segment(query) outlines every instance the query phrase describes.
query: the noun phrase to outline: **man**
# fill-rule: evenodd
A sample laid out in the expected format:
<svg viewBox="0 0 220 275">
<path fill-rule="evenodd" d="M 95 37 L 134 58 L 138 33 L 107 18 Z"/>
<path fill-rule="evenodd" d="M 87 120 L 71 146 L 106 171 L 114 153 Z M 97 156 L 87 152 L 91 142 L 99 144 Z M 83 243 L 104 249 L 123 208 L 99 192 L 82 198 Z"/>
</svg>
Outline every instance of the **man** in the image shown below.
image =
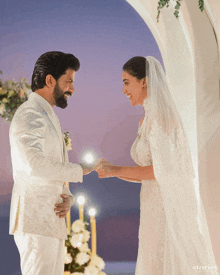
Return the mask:
<svg viewBox="0 0 220 275">
<path fill-rule="evenodd" d="M 86 168 L 74 163 L 69 163 L 66 148 L 58 118 L 53 110 L 53 106 L 55 105 L 61 108 L 66 108 L 68 99 L 74 92 L 73 84 L 75 75 L 80 66 L 79 60 L 73 55 L 55 51 L 45 53 L 40 56 L 35 65 L 32 77 L 32 91 L 28 100 L 19 107 L 14 116 L 10 128 L 10 134 L 11 154 L 13 170 L 14 184 L 11 203 L 10 224 L 9 234 L 13 235 L 20 254 L 22 275 L 60 275 L 64 273 L 64 240 L 67 239 L 65 217 L 73 203 L 73 197 L 68 188 L 64 185 L 64 181 L 77 182 L 83 182 L 83 176 L 91 172 L 92 168 Z"/>
</svg>

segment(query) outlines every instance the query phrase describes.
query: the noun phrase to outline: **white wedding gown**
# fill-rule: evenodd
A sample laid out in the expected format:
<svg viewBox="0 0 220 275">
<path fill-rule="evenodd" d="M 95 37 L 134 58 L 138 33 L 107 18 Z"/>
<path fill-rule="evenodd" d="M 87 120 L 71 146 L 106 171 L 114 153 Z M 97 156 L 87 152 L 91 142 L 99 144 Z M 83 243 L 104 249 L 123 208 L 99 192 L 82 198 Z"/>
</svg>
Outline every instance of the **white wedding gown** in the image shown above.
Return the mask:
<svg viewBox="0 0 220 275">
<path fill-rule="evenodd" d="M 182 198 L 177 195 L 174 203 L 173 197 L 178 193 L 178 182 L 172 192 L 167 185 L 161 192 L 161 188 L 157 180 L 143 180 L 142 183 L 140 197 L 140 214 L 139 243 L 138 256 L 135 275 L 213 275 L 217 275 L 216 267 L 210 267 L 210 265 L 215 263 L 210 245 L 206 241 L 202 235 L 198 234 L 199 230 L 196 226 L 197 224 L 192 217 L 195 214 L 181 214 L 188 209 L 183 209 L 185 204 Z M 156 152 L 153 159 L 152 156 L 150 140 L 141 128 L 145 127 L 146 117 L 138 131 L 138 135 L 131 148 L 131 157 L 138 165 L 143 166 L 152 165 L 155 158 Z M 187 194 L 188 205 L 192 208 L 192 213 L 195 205 L 194 193 L 191 190 L 192 196 Z M 174 194 L 170 200 L 169 206 L 169 192 Z M 194 228 L 187 230 L 191 223 L 192 226 L 195 224 Z M 190 185 L 186 186 L 190 191 Z M 184 224 L 188 223 L 184 229 Z M 172 181 L 171 185 L 176 184 Z M 208 264 L 209 267 L 203 267 Z M 164 199 L 166 203 L 163 203 Z"/>
<path fill-rule="evenodd" d="M 163 264 L 165 236 L 165 231 L 166 221 L 164 209 L 161 195 L 160 190 L 160 186 L 156 180 L 143 180 L 142 183 L 140 197 L 140 216 L 139 239 L 139 243 L 138 258 L 136 268 L 136 275 L 159 275 L 163 274 Z M 145 166 L 152 165 L 152 158 L 151 156 L 149 140 L 145 140 L 140 137 L 140 127 L 139 129 L 139 133 L 131 148 L 131 157 L 137 164 L 141 166 Z"/>
</svg>

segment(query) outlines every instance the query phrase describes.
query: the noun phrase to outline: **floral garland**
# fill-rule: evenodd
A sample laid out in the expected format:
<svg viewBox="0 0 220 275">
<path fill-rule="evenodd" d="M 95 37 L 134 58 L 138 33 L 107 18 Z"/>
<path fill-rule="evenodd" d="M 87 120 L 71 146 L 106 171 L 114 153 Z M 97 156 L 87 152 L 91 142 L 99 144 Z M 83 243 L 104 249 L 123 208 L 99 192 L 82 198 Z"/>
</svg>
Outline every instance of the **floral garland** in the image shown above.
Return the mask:
<svg viewBox="0 0 220 275">
<path fill-rule="evenodd" d="M 157 6 L 158 13 L 157 18 L 157 22 L 159 22 L 159 16 L 162 8 L 167 7 L 169 7 L 170 0 L 160 0 L 158 3 L 158 8 Z M 183 0 L 176 0 L 176 3 L 174 15 L 175 15 L 177 19 L 179 16 L 179 10 L 181 5 L 180 2 L 181 1 Z M 199 0 L 199 8 L 202 12 L 204 9 L 204 0 Z"/>
<path fill-rule="evenodd" d="M 87 229 L 88 224 L 80 220 L 77 220 L 72 224 L 71 233 L 68 237 L 68 240 L 65 241 L 65 271 L 70 271 L 71 275 L 106 275 L 106 273 L 102 271 L 105 267 L 105 263 L 102 258 L 96 255 L 92 257 L 92 253 L 88 246 L 88 242 L 90 238 L 90 233 Z"/>
<path fill-rule="evenodd" d="M 28 99 L 28 96 L 31 91 L 31 87 L 30 85 L 25 78 L 21 78 L 18 83 L 12 80 L 7 81 L 6 80 L 4 84 L 0 78 L 0 114 L 5 121 L 10 123 L 16 111 L 20 105 Z M 2 74 L 2 71 L 0 71 L 0 74 Z"/>
</svg>

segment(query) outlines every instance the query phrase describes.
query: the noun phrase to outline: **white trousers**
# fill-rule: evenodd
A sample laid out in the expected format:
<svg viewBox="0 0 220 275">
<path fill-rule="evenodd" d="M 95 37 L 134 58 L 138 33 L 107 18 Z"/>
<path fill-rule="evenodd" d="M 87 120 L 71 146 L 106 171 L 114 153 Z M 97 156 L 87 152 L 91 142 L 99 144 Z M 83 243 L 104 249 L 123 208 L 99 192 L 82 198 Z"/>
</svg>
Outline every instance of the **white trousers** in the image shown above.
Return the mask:
<svg viewBox="0 0 220 275">
<path fill-rule="evenodd" d="M 56 239 L 58 238 L 49 237 L 38 235 L 20 232 L 15 232 L 14 237 L 15 242 L 18 248 L 20 255 L 20 260 L 22 275 L 64 275 L 64 240 Z"/>
</svg>

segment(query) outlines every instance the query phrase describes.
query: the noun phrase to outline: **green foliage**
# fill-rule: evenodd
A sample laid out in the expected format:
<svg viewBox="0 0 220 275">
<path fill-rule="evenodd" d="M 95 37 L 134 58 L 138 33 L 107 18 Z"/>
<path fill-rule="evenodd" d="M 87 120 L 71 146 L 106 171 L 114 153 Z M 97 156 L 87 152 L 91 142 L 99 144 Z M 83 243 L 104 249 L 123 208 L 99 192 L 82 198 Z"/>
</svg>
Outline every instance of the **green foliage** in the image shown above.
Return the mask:
<svg viewBox="0 0 220 275">
<path fill-rule="evenodd" d="M 158 6 L 157 8 L 158 12 L 157 17 L 157 22 L 159 22 L 159 16 L 162 9 L 163 8 L 166 6 L 167 7 L 169 7 L 170 0 L 161 0 L 158 2 Z M 175 18 L 179 18 L 179 10 L 181 5 L 180 1 L 183 1 L 181 0 L 176 0 L 176 3 L 174 15 L 177 17 Z M 199 0 L 199 8 L 202 12 L 204 9 L 204 0 Z"/>
<path fill-rule="evenodd" d="M 202 12 L 204 9 L 204 0 L 199 0 L 199 7 Z"/>
</svg>

